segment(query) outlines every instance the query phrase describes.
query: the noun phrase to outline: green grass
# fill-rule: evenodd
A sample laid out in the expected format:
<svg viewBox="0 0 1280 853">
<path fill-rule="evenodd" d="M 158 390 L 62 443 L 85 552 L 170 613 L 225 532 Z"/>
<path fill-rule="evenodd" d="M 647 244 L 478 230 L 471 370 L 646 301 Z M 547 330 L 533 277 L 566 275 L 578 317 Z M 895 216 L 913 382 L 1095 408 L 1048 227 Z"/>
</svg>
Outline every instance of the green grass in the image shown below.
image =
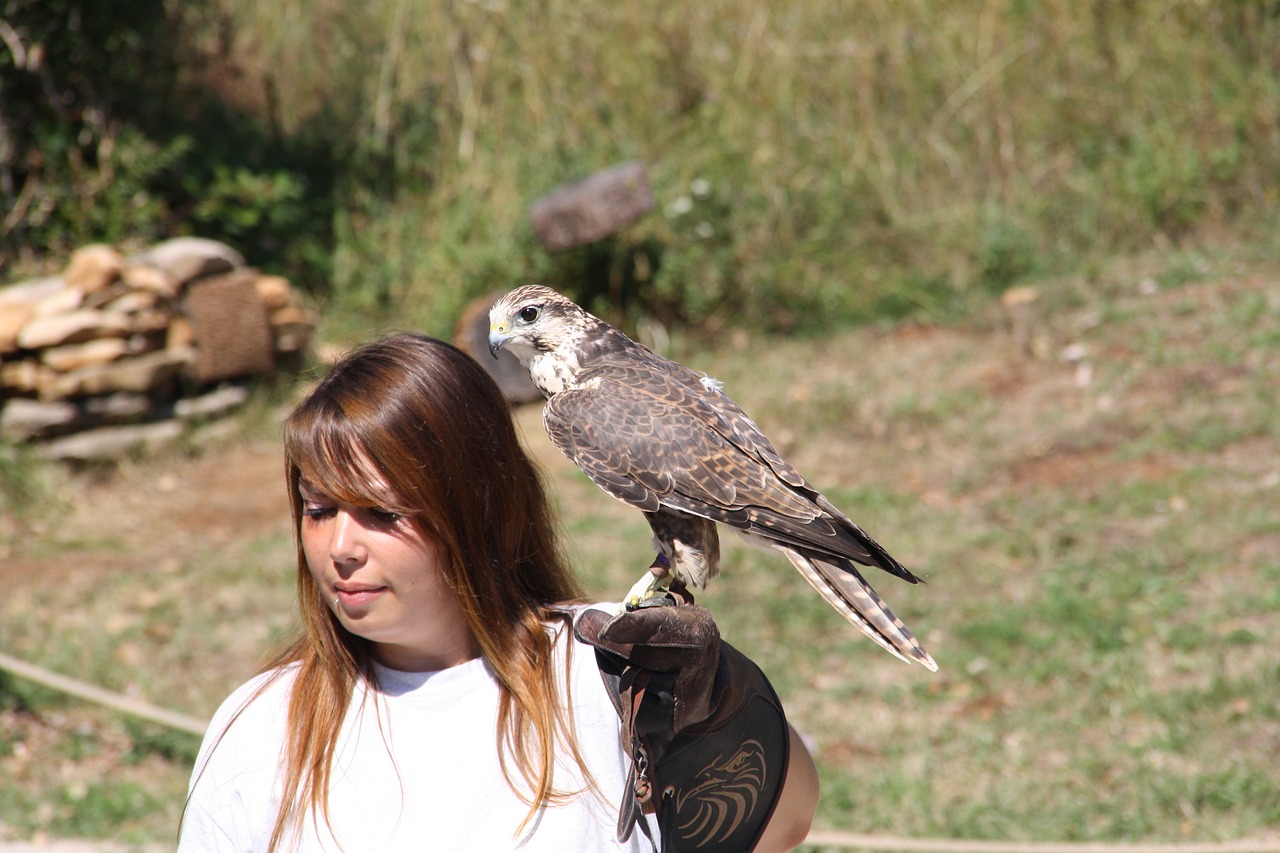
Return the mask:
<svg viewBox="0 0 1280 853">
<path fill-rule="evenodd" d="M 712 609 L 727 639 L 759 661 L 781 692 L 792 722 L 813 742 L 823 786 L 817 825 L 860 832 L 1005 840 L 1166 841 L 1233 839 L 1280 830 L 1280 780 L 1273 771 L 1280 737 L 1280 433 L 1273 424 L 1280 374 L 1275 266 L 1225 252 L 1214 259 L 1215 276 L 1144 293 L 1135 283 L 1167 267 L 1162 259 L 1131 260 L 1041 286 L 1029 323 L 1051 343 L 1042 357 L 1029 353 L 996 306 L 947 325 L 844 329 L 813 341 L 729 337 L 719 349 L 687 348 L 681 359 L 721 379 L 799 469 L 928 583 L 914 588 L 869 570 L 868 578 L 937 659 L 937 675 L 896 661 L 848 626 L 780 558 L 724 537 L 723 577 L 698 599 Z M 264 489 L 277 486 L 274 426 L 260 424 L 238 444 L 127 463 L 120 471 L 81 478 L 37 466 L 22 470 L 35 504 L 2 528 L 12 567 L 45 566 L 54 583 L 16 585 L 0 603 L 0 648 L 44 665 L 205 716 L 292 624 L 292 555 L 281 503 L 279 527 L 238 517 L 224 476 L 243 447 L 262 449 L 271 468 Z M 170 841 L 194 751 L 194 740 L 93 709 L 11 679 L 0 679 L 0 819 L 20 831 Z M 640 515 L 610 500 L 548 445 L 533 407 L 518 412 L 521 429 L 546 470 L 574 559 L 594 596 L 618 598 L 649 561 L 649 532 Z M 1064 346 L 1084 344 L 1091 374 L 1057 356 Z"/>
</svg>

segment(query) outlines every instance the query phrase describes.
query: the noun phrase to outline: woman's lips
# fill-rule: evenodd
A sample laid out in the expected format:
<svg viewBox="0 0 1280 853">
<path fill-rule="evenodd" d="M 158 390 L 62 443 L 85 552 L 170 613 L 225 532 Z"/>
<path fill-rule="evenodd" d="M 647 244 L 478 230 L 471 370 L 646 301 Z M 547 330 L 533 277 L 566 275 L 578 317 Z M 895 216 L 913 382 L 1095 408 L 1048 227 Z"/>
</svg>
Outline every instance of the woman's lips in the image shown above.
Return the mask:
<svg viewBox="0 0 1280 853">
<path fill-rule="evenodd" d="M 367 604 L 387 590 L 386 586 L 353 586 L 345 585 L 335 587 L 336 596 L 340 604 L 346 607 L 352 607 Z"/>
</svg>

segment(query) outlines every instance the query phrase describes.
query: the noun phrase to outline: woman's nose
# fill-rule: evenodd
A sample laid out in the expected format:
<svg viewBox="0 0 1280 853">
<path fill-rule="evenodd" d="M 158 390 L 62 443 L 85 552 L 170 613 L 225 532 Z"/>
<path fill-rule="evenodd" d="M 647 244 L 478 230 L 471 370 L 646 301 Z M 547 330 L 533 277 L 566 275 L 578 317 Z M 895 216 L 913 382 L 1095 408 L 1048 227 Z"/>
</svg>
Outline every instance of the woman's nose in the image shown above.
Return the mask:
<svg viewBox="0 0 1280 853">
<path fill-rule="evenodd" d="M 338 509 L 335 514 L 329 542 L 330 558 L 338 565 L 363 562 L 367 557 L 367 550 L 363 535 L 363 527 L 352 514 L 344 510 Z"/>
</svg>

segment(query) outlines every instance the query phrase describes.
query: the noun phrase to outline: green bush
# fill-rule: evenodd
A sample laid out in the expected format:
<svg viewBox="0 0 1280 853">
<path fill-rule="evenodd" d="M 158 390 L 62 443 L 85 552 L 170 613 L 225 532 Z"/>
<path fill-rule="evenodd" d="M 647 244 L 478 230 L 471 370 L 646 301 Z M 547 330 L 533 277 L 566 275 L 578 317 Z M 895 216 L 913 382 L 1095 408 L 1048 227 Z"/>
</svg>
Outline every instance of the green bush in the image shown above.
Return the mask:
<svg viewBox="0 0 1280 853">
<path fill-rule="evenodd" d="M 201 41 L 218 23 L 204 0 L 176 6 L 156 0 L 14 0 L 3 13 L 10 35 L 0 56 L 0 102 L 6 109 L 0 128 L 0 193 L 10 214 L 0 231 L 0 275 L 16 262 L 57 264 L 76 246 L 96 240 L 132 246 L 178 234 L 195 233 L 232 242 L 258 264 L 287 268 L 298 280 L 315 285 L 327 280 L 331 196 L 328 160 L 304 133 L 286 139 L 274 133 L 268 118 L 233 109 L 198 73 L 211 51 Z"/>
</svg>

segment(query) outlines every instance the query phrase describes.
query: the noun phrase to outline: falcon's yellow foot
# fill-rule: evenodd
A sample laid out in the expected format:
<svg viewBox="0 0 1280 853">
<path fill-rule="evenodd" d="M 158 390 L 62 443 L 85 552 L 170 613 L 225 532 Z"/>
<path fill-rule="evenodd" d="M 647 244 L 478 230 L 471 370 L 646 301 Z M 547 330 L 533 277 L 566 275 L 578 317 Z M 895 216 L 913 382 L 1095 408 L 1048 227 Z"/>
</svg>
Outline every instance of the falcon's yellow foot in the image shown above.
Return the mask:
<svg viewBox="0 0 1280 853">
<path fill-rule="evenodd" d="M 675 577 L 670 570 L 669 563 L 664 555 L 659 554 L 653 564 L 633 586 L 623 601 L 623 611 L 629 611 L 652 606 L 661 606 L 671 603 L 674 599 L 669 600 L 669 591 Z"/>
<path fill-rule="evenodd" d="M 649 606 L 658 606 L 667 604 L 668 592 L 672 578 L 669 574 L 660 577 L 656 577 L 647 571 L 644 576 L 632 587 L 624 602 L 624 610 L 630 611 Z"/>
</svg>

